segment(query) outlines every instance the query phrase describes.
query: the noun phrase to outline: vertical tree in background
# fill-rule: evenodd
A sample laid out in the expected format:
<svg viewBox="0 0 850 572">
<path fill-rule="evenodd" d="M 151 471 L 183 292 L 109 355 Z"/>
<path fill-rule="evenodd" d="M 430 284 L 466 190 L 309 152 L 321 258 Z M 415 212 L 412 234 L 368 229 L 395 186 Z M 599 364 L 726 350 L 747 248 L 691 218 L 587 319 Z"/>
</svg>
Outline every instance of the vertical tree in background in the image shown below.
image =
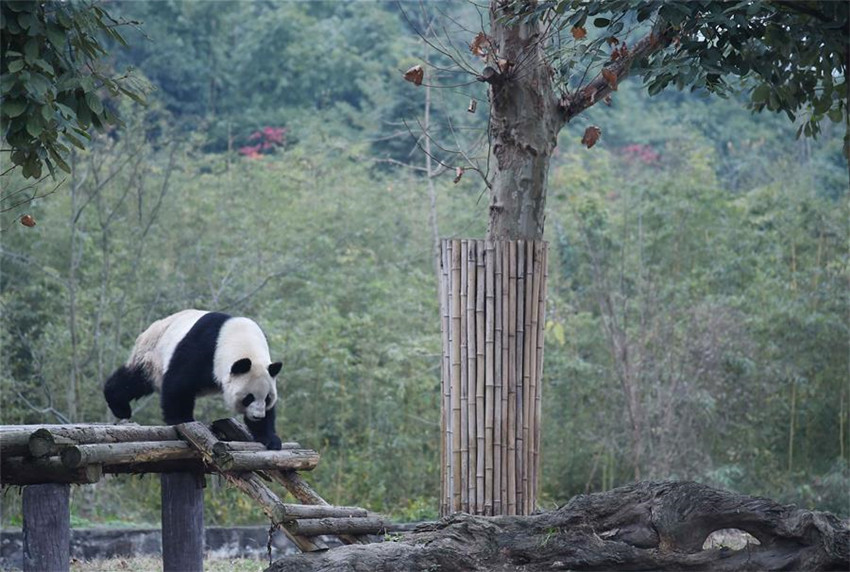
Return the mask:
<svg viewBox="0 0 850 572">
<path fill-rule="evenodd" d="M 535 241 L 543 238 L 549 164 L 560 131 L 575 117 L 598 102 L 610 103 L 620 81 L 635 70 L 640 73 L 651 95 L 671 85 L 725 95 L 735 90 L 728 81 L 733 76 L 750 93 L 752 110 L 782 112 L 799 125 L 797 135 L 816 136 L 824 119 L 843 123 L 850 134 L 847 109 L 848 86 L 846 76 L 850 53 L 846 40 L 850 23 L 848 3 L 802 3 L 759 0 L 733 4 L 717 1 L 610 0 L 606 2 L 577 0 L 490 0 L 489 9 L 490 29 L 471 40 L 470 51 L 484 61 L 478 79 L 489 85 L 491 166 L 487 183 L 490 193 L 487 253 L 491 241 Z M 451 377 L 468 356 L 454 337 L 467 337 L 467 353 L 475 336 L 465 329 L 476 326 L 475 320 L 462 320 L 452 293 L 461 296 L 462 269 L 480 248 L 471 240 L 462 253 L 470 258 L 456 262 L 457 252 L 443 252 L 445 284 L 455 284 L 443 301 L 445 359 L 444 378 Z M 640 410 L 638 381 L 625 375 L 621 380 L 631 427 L 632 459 L 635 478 L 640 478 L 645 420 Z M 458 425 L 472 431 L 475 425 L 467 416 L 483 414 L 471 406 L 465 420 L 456 413 L 464 407 L 446 398 L 443 406 L 455 412 L 445 416 L 444 438 L 458 449 Z M 601 135 L 601 128 L 589 125 L 584 132 L 581 143 L 591 148 Z M 522 315 L 521 298 L 511 298 L 504 312 L 514 318 Z M 451 461 L 445 459 L 444 491 L 458 488 L 451 481 Z M 512 431 L 523 424 L 522 408 L 510 410 Z M 456 457 L 472 462 L 471 446 L 461 445 Z M 620 362 L 628 362 L 625 345 L 611 347 Z M 461 393 L 471 400 L 471 378 L 467 377 Z M 452 510 L 470 509 L 469 502 L 449 504 Z M 850 135 L 845 135 L 845 156 L 849 156 Z M 597 31 L 590 37 L 587 27 L 589 20 Z M 461 472 L 472 478 L 473 470 L 467 465 Z M 463 432 L 460 441 L 465 444 L 469 434 Z M 458 280 L 450 279 L 458 271 Z"/>
</svg>

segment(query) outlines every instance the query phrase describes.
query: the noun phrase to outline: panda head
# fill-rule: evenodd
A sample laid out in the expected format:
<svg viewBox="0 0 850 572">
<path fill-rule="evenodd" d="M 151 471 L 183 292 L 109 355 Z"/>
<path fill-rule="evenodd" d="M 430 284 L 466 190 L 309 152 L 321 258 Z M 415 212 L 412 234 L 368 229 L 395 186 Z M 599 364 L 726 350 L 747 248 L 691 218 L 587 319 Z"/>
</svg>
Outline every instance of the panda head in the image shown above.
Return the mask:
<svg viewBox="0 0 850 572">
<path fill-rule="evenodd" d="M 230 370 L 229 381 L 225 387 L 230 391 L 225 391 L 225 396 L 229 406 L 237 413 L 243 414 L 249 419 L 253 421 L 264 418 L 267 410 L 273 407 L 277 400 L 277 391 L 275 378 L 283 366 L 279 361 L 264 366 L 259 363 L 253 362 L 248 358 L 242 358 L 233 363 Z"/>
</svg>

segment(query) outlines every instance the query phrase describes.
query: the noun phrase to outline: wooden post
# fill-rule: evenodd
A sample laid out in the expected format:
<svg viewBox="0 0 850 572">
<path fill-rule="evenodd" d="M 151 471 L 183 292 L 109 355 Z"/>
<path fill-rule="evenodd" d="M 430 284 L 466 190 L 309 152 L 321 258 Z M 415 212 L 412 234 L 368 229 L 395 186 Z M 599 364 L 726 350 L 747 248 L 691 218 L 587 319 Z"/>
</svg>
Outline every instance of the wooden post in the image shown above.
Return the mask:
<svg viewBox="0 0 850 572">
<path fill-rule="evenodd" d="M 23 513 L 23 541 L 24 545 L 23 568 L 24 572 L 43 572 L 68 571 L 70 564 L 70 519 L 69 496 L 70 486 L 66 484 L 40 484 L 26 486 L 23 491 L 22 505 Z"/>
<path fill-rule="evenodd" d="M 539 455 L 540 407 L 543 337 L 544 330 L 546 243 L 531 241 L 497 241 L 454 240 L 442 242 L 441 300 L 442 354 L 442 474 L 441 515 L 464 511 L 475 514 L 530 514 L 536 507 Z"/>
<path fill-rule="evenodd" d="M 161 479 L 162 515 L 162 555 L 164 572 L 203 572 L 204 535 L 202 475 L 190 473 L 162 473 Z"/>
</svg>

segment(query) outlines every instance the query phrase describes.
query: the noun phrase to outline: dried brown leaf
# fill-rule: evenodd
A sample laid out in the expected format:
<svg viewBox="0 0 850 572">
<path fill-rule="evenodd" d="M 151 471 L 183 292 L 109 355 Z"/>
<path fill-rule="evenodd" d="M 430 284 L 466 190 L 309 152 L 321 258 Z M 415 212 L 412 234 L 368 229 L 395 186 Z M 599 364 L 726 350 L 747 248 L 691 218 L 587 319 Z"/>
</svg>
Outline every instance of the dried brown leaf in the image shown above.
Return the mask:
<svg viewBox="0 0 850 572">
<path fill-rule="evenodd" d="M 582 138 L 581 143 L 587 147 L 588 149 L 594 146 L 598 140 L 601 134 L 601 129 L 597 126 L 592 125 L 587 127 Z"/>
<path fill-rule="evenodd" d="M 613 90 L 617 90 L 618 81 L 617 74 L 612 70 L 606 68 L 602 70 L 602 75 L 611 88 Z"/>
<path fill-rule="evenodd" d="M 464 168 L 462 167 L 457 167 L 456 170 L 455 179 L 454 177 L 453 183 L 456 184 L 460 181 L 464 173 Z"/>
<path fill-rule="evenodd" d="M 421 65 L 416 65 L 407 70 L 403 76 L 406 81 L 413 83 L 418 86 L 422 84 L 424 77 L 424 71 Z"/>
<path fill-rule="evenodd" d="M 571 33 L 575 40 L 580 40 L 586 37 L 587 33 L 586 28 L 579 26 L 575 26 L 571 29 Z"/>
<path fill-rule="evenodd" d="M 23 215 L 20 219 L 21 224 L 28 227 L 32 227 L 36 226 L 36 224 L 35 220 L 31 215 L 27 214 L 28 215 Z"/>
<path fill-rule="evenodd" d="M 477 108 L 477 100 L 473 99 L 470 99 L 469 105 L 467 111 L 470 113 L 475 113 Z"/>
<path fill-rule="evenodd" d="M 479 57 L 486 58 L 492 50 L 492 45 L 488 36 L 483 32 L 479 32 L 475 37 L 469 47 L 471 53 Z"/>
</svg>

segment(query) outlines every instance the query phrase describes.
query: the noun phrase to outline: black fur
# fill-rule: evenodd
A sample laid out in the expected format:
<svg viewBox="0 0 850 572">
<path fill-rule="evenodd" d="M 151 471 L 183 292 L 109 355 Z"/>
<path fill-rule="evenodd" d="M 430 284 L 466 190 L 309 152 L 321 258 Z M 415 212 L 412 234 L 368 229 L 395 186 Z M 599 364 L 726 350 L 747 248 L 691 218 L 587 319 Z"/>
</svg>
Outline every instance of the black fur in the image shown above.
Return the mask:
<svg viewBox="0 0 850 572">
<path fill-rule="evenodd" d="M 130 402 L 134 400 L 154 392 L 154 387 L 150 380 L 141 367 L 129 368 L 121 365 L 107 380 L 104 387 L 104 394 L 109 407 L 113 414 L 119 419 L 129 419 L 132 413 Z"/>
<path fill-rule="evenodd" d="M 264 418 L 254 421 L 250 420 L 247 416 L 244 419 L 246 425 L 250 431 L 255 441 L 262 443 L 270 450 L 280 450 L 282 446 L 281 440 L 275 433 L 275 406 L 268 410 Z"/>
<path fill-rule="evenodd" d="M 165 422 L 170 425 L 193 421 L 193 413 L 196 395 L 204 391 L 220 389 L 215 381 L 213 371 L 213 360 L 218 336 L 222 326 L 231 316 L 216 312 L 211 312 L 201 317 L 178 344 L 164 375 L 161 391 L 161 403 Z"/>
<path fill-rule="evenodd" d="M 272 378 L 276 377 L 280 371 L 282 367 L 282 363 L 280 362 L 273 362 L 268 366 L 268 370 Z"/>
</svg>

